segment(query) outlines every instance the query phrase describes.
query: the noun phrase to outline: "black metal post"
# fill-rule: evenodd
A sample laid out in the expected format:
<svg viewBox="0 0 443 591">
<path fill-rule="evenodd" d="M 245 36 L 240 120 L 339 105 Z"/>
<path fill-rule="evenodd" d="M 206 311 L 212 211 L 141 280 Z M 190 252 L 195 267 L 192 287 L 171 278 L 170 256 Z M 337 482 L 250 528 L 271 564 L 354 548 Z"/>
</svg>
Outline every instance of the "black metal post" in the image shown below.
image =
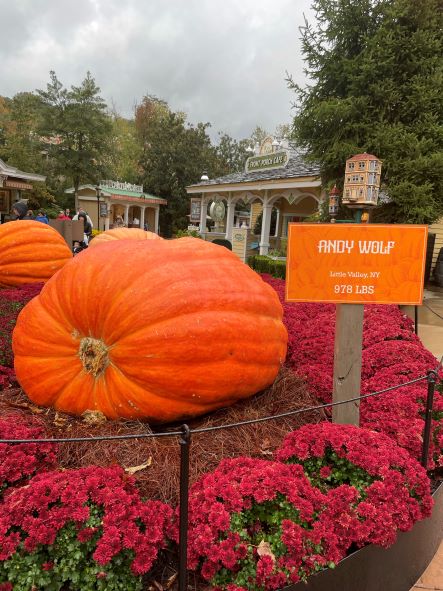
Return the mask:
<svg viewBox="0 0 443 591">
<path fill-rule="evenodd" d="M 418 305 L 414 306 L 414 331 L 417 336 L 418 334 Z"/>
<path fill-rule="evenodd" d="M 100 227 L 100 192 L 98 187 L 96 188 L 97 206 L 97 228 L 99 231 Z"/>
<path fill-rule="evenodd" d="M 425 416 L 425 423 L 423 435 L 423 443 L 421 463 L 424 468 L 427 468 L 429 450 L 431 433 L 432 420 L 433 404 L 436 380 L 437 376 L 435 370 L 428 371 L 428 379 L 427 377 L 428 385 Z"/>
<path fill-rule="evenodd" d="M 179 591 L 186 591 L 187 587 L 187 557 L 188 523 L 189 478 L 190 444 L 191 446 L 191 432 L 189 426 L 185 424 L 181 426 L 182 434 L 179 440 L 180 448 L 180 506 L 179 529 Z"/>
</svg>

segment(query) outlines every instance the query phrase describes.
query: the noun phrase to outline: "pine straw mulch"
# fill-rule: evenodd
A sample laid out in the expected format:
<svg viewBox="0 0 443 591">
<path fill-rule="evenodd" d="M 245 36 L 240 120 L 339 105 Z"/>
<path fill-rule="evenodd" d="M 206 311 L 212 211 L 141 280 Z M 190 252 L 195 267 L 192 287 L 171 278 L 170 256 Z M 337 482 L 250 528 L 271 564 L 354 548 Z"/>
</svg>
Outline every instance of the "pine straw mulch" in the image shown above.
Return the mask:
<svg viewBox="0 0 443 591">
<path fill-rule="evenodd" d="M 176 506 L 179 495 L 180 447 L 177 437 L 167 437 L 113 441 L 59 443 L 59 464 L 64 468 L 75 468 L 91 465 L 105 466 L 119 464 L 135 475 L 141 494 L 147 498 L 162 500 Z M 190 460 L 190 483 L 195 482 L 201 475 L 214 469 L 222 459 L 244 455 L 270 459 L 287 433 L 307 423 L 315 423 L 325 419 L 323 411 L 317 410 L 259 423 L 193 435 Z M 34 406 L 20 389 L 7 389 L 0 394 L 0 416 L 15 413 L 32 415 L 44 424 L 49 437 L 85 437 L 109 435 L 133 435 L 172 430 L 179 430 L 180 425 L 157 426 L 151 429 L 148 424 L 138 421 L 108 421 L 97 413 L 92 413 L 80 418 Z M 316 400 L 308 391 L 305 383 L 287 368 L 282 368 L 273 385 L 255 397 L 188 422 L 191 429 L 225 425 L 252 419 L 284 413 L 318 404 Z"/>
</svg>

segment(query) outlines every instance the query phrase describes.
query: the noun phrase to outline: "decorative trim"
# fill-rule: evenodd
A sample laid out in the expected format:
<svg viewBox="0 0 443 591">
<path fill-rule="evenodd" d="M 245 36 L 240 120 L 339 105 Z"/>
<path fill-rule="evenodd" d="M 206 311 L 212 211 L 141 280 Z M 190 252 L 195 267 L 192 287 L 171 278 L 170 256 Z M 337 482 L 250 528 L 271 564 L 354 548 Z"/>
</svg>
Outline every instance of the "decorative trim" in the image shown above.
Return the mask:
<svg viewBox="0 0 443 591">
<path fill-rule="evenodd" d="M 201 193 L 213 193 L 216 186 L 218 192 L 224 192 L 231 191 L 235 192 L 244 191 L 262 191 L 266 189 L 270 190 L 275 189 L 308 188 L 321 187 L 322 183 L 317 176 L 311 181 L 298 181 L 296 177 L 292 179 L 283 179 L 281 183 L 276 180 L 265 180 L 255 183 L 250 181 L 239 183 L 221 185 L 193 186 L 187 187 L 186 190 L 188 194 Z"/>
</svg>

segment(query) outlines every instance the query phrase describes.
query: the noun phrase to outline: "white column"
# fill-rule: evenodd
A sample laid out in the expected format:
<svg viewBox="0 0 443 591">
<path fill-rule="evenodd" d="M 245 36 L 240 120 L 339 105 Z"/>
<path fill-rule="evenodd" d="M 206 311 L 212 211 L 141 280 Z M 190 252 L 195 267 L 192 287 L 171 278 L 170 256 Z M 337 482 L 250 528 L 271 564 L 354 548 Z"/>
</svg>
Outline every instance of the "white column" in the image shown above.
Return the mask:
<svg viewBox="0 0 443 591">
<path fill-rule="evenodd" d="M 232 234 L 234 219 L 235 207 L 235 203 L 230 195 L 227 201 L 227 209 L 226 226 L 226 230 L 225 239 L 232 241 Z"/>
<path fill-rule="evenodd" d="M 199 230 L 200 234 L 201 234 L 205 233 L 206 229 L 207 204 L 206 198 L 202 197 L 201 202 L 201 208 L 200 221 Z"/>
<path fill-rule="evenodd" d="M 145 212 L 146 206 L 140 207 L 141 212 L 140 219 L 139 227 L 142 229 L 144 229 L 145 216 Z"/>
<path fill-rule="evenodd" d="M 124 220 L 125 225 L 128 226 L 129 222 L 129 205 L 125 205 Z"/>
<path fill-rule="evenodd" d="M 272 207 L 269 203 L 266 195 L 263 205 L 262 224 L 260 244 L 260 255 L 267 255 L 270 245 L 269 241 L 270 227 Z"/>
<path fill-rule="evenodd" d="M 277 213 L 276 222 L 275 232 L 274 236 L 277 237 L 278 237 L 279 230 L 280 214 L 280 209 L 277 209 Z"/>
<path fill-rule="evenodd" d="M 154 232 L 158 234 L 159 230 L 159 211 L 160 207 L 158 204 L 155 208 L 155 215 L 154 228 Z"/>
</svg>

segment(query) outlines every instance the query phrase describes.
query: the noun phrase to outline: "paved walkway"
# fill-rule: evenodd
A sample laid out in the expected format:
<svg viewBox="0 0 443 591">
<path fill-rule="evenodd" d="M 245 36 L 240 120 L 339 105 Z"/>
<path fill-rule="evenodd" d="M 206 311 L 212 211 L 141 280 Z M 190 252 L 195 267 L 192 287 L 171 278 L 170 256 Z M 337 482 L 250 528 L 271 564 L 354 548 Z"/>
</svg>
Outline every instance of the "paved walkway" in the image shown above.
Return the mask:
<svg viewBox="0 0 443 591">
<path fill-rule="evenodd" d="M 427 349 L 430 350 L 439 360 L 443 355 L 443 288 L 431 288 L 426 290 L 423 305 L 419 308 L 418 315 L 418 335 Z M 443 540 L 433 560 L 426 570 L 414 586 L 411 591 L 443 591 Z"/>
</svg>

